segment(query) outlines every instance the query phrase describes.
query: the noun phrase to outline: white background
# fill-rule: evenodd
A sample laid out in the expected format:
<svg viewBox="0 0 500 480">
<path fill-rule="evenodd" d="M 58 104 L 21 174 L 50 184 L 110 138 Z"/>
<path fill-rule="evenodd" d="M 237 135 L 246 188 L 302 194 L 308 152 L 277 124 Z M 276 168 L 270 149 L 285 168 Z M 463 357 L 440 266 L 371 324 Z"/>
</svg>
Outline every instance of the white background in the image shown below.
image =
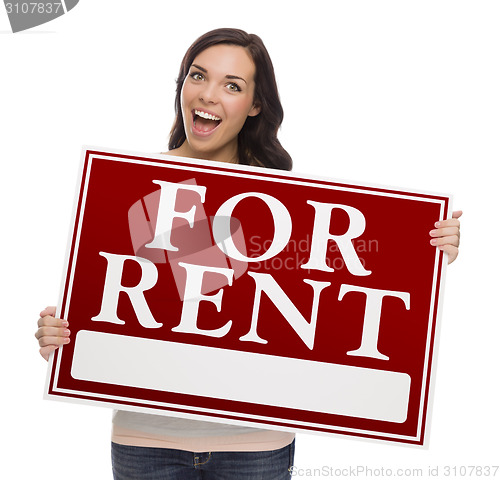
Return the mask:
<svg viewBox="0 0 500 480">
<path fill-rule="evenodd" d="M 342 438 L 298 434 L 296 455 L 297 477 L 334 478 L 324 469 L 363 466 L 374 469 L 421 468 L 426 475 L 430 466 L 499 464 L 499 397 L 497 392 L 499 359 L 498 270 L 497 171 L 500 149 L 500 8 L 497 1 L 329 1 L 175 2 L 155 0 L 83 0 L 65 16 L 24 33 L 11 34 L 5 11 L 0 8 L 1 103 L 0 108 L 1 197 L 2 391 L 0 475 L 15 468 L 8 478 L 23 478 L 37 470 L 39 479 L 111 479 L 109 448 L 111 410 L 42 400 L 46 369 L 33 336 L 39 310 L 57 302 L 80 154 L 82 144 L 150 152 L 164 151 L 173 117 L 174 82 L 183 53 L 197 36 L 215 27 L 235 26 L 262 36 L 274 61 L 285 113 L 280 139 L 295 160 L 294 171 L 454 194 L 455 207 L 463 209 L 461 255 L 448 270 L 430 442 L 428 450 Z M 393 231 L 394 242 L 405 242 L 405 231 Z M 299 378 L 289 391 L 301 388 Z M 306 469 L 323 469 L 315 475 Z"/>
</svg>

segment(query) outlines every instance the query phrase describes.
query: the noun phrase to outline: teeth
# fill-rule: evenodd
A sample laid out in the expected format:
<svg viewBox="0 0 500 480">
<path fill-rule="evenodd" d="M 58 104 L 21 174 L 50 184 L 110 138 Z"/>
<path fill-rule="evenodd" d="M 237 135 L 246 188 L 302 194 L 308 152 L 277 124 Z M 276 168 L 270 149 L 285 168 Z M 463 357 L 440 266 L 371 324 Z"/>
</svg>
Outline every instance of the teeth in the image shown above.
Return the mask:
<svg viewBox="0 0 500 480">
<path fill-rule="evenodd" d="M 221 120 L 221 118 L 199 110 L 195 110 L 194 114 L 203 118 L 215 121 L 217 121 Z"/>
</svg>

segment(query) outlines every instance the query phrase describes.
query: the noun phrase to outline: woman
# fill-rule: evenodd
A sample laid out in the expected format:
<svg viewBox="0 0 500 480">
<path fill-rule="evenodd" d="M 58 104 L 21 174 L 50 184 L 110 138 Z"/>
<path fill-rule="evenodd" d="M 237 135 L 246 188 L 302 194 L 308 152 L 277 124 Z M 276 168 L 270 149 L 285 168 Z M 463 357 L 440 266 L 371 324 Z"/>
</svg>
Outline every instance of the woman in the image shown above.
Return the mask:
<svg viewBox="0 0 500 480">
<path fill-rule="evenodd" d="M 170 136 L 169 155 L 252 165 L 290 170 L 293 161 L 277 140 L 277 133 L 283 118 L 273 67 L 266 49 L 259 37 L 234 29 L 218 29 L 203 35 L 188 50 L 182 62 L 178 78 L 175 105 L 176 117 Z M 294 448 L 294 435 L 290 433 L 128 412 L 119 411 L 114 414 L 112 444 L 113 473 L 116 479 L 188 479 L 192 478 L 223 479 L 290 479 Z M 69 343 L 68 322 L 54 318 L 56 308 L 50 307 L 41 312 L 36 335 L 41 347 L 40 352 L 46 359 L 59 345 Z M 458 252 L 459 211 L 455 218 L 441 222 L 431 233 L 433 243 L 448 253 L 450 262 L 455 259 Z"/>
</svg>

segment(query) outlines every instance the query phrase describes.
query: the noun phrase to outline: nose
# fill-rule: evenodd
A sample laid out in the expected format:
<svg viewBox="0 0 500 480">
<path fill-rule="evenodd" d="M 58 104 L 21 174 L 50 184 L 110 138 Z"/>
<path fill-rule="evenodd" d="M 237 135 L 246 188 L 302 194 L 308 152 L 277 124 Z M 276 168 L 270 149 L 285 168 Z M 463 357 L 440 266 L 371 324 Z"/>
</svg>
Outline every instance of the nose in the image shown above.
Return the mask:
<svg viewBox="0 0 500 480">
<path fill-rule="evenodd" d="M 208 82 L 204 84 L 204 88 L 200 91 L 200 101 L 201 101 L 208 104 L 212 104 L 217 103 L 218 99 L 217 94 L 216 87 L 215 85 Z"/>
</svg>

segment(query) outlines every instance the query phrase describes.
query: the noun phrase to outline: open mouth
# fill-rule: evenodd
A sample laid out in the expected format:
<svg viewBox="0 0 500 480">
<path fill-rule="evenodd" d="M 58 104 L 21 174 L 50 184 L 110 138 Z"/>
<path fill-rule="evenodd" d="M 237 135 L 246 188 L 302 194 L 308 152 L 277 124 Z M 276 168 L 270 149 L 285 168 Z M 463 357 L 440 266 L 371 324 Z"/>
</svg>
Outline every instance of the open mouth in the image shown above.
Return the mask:
<svg viewBox="0 0 500 480">
<path fill-rule="evenodd" d="M 196 109 L 192 111 L 193 119 L 193 129 L 197 132 L 202 134 L 206 134 L 210 133 L 218 127 L 222 120 L 221 118 L 215 115 Z"/>
</svg>

